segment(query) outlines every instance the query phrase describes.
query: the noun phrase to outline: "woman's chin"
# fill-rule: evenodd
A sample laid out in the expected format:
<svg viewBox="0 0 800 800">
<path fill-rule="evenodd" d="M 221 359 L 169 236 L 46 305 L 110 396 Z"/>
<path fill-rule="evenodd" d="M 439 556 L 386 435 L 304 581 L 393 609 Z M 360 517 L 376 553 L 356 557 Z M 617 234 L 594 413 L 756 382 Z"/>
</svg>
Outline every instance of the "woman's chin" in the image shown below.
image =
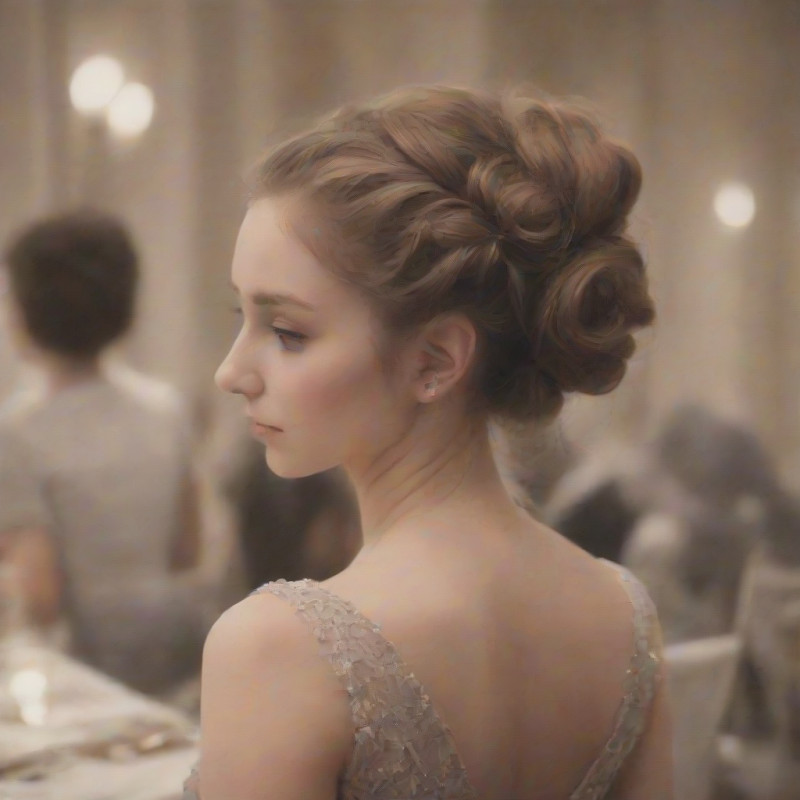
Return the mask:
<svg viewBox="0 0 800 800">
<path fill-rule="evenodd" d="M 265 457 L 267 465 L 272 473 L 281 478 L 290 479 L 295 479 L 307 477 L 327 471 L 333 465 L 321 465 L 316 463 L 296 461 L 286 458 L 267 447 Z"/>
</svg>

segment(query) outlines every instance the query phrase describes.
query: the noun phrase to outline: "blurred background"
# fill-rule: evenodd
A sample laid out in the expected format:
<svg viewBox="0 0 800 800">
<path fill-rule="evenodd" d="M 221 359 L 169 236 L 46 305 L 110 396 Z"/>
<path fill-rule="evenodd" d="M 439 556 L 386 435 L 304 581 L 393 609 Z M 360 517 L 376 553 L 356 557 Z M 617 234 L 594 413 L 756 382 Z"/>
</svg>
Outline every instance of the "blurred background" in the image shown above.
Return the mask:
<svg viewBox="0 0 800 800">
<path fill-rule="evenodd" d="M 129 221 L 142 251 L 145 272 L 138 324 L 126 348 L 134 364 L 174 382 L 201 404 L 210 390 L 214 367 L 226 350 L 233 328 L 227 306 L 227 270 L 244 199 L 243 173 L 272 138 L 341 103 L 410 82 L 438 80 L 498 88 L 527 82 L 553 94 L 580 95 L 594 104 L 612 131 L 631 144 L 644 165 L 645 186 L 634 224 L 646 253 L 659 316 L 657 328 L 646 336 L 624 386 L 607 399 L 571 402 L 563 419 L 581 442 L 608 435 L 634 439 L 653 427 L 678 401 L 696 400 L 753 424 L 794 482 L 800 448 L 800 315 L 797 308 L 800 286 L 800 100 L 794 79 L 800 72 L 800 3 L 788 0 L 396 0 L 0 0 L 0 238 L 36 214 L 84 201 L 118 213 Z M 152 92 L 153 114 L 143 131 L 136 132 L 136 110 L 117 109 L 117 128 L 76 108 L 69 92 L 75 69 L 97 53 L 117 58 L 127 82 L 143 83 Z M 0 395 L 13 384 L 18 364 L 0 341 Z"/>
<path fill-rule="evenodd" d="M 288 484 L 267 473 L 261 450 L 243 442 L 240 405 L 213 388 L 213 373 L 235 334 L 227 271 L 245 205 L 245 172 L 269 143 L 340 104 L 409 83 L 437 81 L 500 89 L 526 83 L 548 93 L 585 98 L 615 135 L 630 144 L 643 164 L 645 188 L 634 214 L 634 234 L 644 249 L 658 316 L 654 329 L 643 334 L 623 385 L 606 398 L 569 398 L 558 427 L 546 432 L 517 431 L 497 441 L 500 464 L 522 502 L 588 551 L 626 564 L 645 582 L 659 609 L 672 668 L 681 800 L 800 797 L 800 264 L 800 2 L 793 0 L 0 0 L 0 241 L 37 216 L 87 204 L 124 218 L 141 253 L 143 274 L 136 323 L 120 350 L 131 367 L 173 384 L 187 404 L 199 481 L 200 577 L 186 596 L 207 605 L 200 628 L 250 588 L 275 577 L 324 577 L 344 567 L 360 544 L 357 512 L 341 475 L 328 473 Z M 5 336 L 0 336 L 0 405 L 32 377 Z M 196 679 L 168 697 L 196 713 Z M 195 651 L 183 673 L 197 674 Z"/>
</svg>

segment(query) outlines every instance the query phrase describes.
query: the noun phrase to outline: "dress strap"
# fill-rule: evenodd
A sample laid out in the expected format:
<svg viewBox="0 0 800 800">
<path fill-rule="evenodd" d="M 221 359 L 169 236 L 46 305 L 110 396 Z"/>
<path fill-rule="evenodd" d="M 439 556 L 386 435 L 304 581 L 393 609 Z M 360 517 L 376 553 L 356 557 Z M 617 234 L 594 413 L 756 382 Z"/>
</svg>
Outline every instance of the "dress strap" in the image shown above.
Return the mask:
<svg viewBox="0 0 800 800">
<path fill-rule="evenodd" d="M 311 580 L 288 581 L 283 579 L 265 584 L 253 593 L 269 593 L 286 601 L 313 630 L 322 656 L 328 661 L 348 692 L 355 730 L 353 755 L 343 778 L 350 798 L 387 798 L 404 797 L 413 785 L 416 796 L 466 800 L 476 800 L 477 796 L 469 783 L 450 731 L 440 718 L 421 684 L 405 664 L 394 645 L 382 634 L 379 626 L 367 618 L 350 603 Z"/>
<path fill-rule="evenodd" d="M 601 559 L 618 573 L 631 602 L 633 610 L 633 631 L 632 654 L 623 684 L 623 697 L 616 715 L 612 733 L 602 753 L 589 770 L 579 786 L 570 796 L 570 800 L 597 800 L 605 795 L 626 758 L 632 750 L 644 730 L 659 678 L 659 669 L 662 659 L 659 627 L 656 609 L 645 588 L 626 568 L 605 559 Z"/>
</svg>

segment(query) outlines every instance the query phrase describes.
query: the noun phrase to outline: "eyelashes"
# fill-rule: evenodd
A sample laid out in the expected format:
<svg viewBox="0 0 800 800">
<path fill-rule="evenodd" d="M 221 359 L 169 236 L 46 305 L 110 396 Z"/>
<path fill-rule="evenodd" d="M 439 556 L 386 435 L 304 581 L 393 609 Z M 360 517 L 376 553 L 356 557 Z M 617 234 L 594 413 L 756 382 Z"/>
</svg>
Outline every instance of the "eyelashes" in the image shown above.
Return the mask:
<svg viewBox="0 0 800 800">
<path fill-rule="evenodd" d="M 307 337 L 303 334 L 272 325 L 271 329 L 278 339 L 283 349 L 289 351 L 296 352 L 303 349 L 303 345 Z"/>
<path fill-rule="evenodd" d="M 294 352 L 301 351 L 305 342 L 308 337 L 304 334 L 278 326 L 270 324 L 268 327 L 278 340 L 280 345 L 283 350 Z M 239 306 L 234 306 L 229 310 L 238 317 L 243 317 L 243 309 Z"/>
</svg>

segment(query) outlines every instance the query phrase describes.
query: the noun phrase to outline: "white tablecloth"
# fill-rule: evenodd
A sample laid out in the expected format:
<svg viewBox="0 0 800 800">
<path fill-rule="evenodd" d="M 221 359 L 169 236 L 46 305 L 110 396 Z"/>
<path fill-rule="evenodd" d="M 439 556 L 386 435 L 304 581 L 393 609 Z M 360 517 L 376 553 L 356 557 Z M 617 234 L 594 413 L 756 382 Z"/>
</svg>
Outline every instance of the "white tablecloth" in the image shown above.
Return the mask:
<svg viewBox="0 0 800 800">
<path fill-rule="evenodd" d="M 191 722 L 180 712 L 145 697 L 58 652 L 35 646 L 19 644 L 0 650 L 0 768 L 12 759 L 36 753 L 51 747 L 87 744 L 128 729 L 132 723 L 164 728 L 191 738 L 194 730 Z M 191 743 L 183 743 L 124 761 L 71 755 L 45 777 L 33 780 L 19 780 L 0 777 L 0 800 L 170 800 L 180 797 L 182 783 L 197 758 L 197 747 Z M 47 678 L 46 711 L 41 724 L 25 724 L 20 717 L 18 703 L 9 691 L 9 679 L 23 670 L 34 670 Z"/>
</svg>

